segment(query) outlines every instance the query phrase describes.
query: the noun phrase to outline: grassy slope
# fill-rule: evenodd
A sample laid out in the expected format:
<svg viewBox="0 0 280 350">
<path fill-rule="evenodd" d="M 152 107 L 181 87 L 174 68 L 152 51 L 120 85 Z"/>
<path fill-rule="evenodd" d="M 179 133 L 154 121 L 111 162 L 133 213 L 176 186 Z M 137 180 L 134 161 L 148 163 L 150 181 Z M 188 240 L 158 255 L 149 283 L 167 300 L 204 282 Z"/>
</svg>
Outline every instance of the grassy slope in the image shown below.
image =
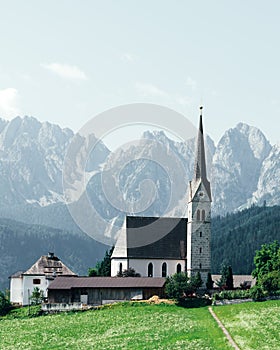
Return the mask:
<svg viewBox="0 0 280 350">
<path fill-rule="evenodd" d="M 0 349 L 7 349 L 111 349 L 173 349 L 230 349 L 225 338 L 206 308 L 194 309 L 186 309 L 171 305 L 141 305 L 129 307 L 126 303 L 124 306 L 115 306 L 111 309 L 105 308 L 101 310 L 76 313 L 51 315 L 35 318 L 15 319 L 3 318 L 0 322 Z"/>
<path fill-rule="evenodd" d="M 280 300 L 276 301 L 269 301 L 258 303 L 247 303 L 236 305 L 230 305 L 219 307 L 215 307 L 214 310 L 222 322 L 241 349 L 252 350 L 258 349 L 267 350 L 280 350 Z"/>
</svg>

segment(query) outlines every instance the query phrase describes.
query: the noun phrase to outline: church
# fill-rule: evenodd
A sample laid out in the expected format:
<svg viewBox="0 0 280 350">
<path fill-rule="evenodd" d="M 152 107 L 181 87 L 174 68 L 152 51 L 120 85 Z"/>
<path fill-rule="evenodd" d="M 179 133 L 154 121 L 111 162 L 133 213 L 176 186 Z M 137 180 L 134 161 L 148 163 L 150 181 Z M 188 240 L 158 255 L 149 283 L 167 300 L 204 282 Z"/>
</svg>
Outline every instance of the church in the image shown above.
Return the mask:
<svg viewBox="0 0 280 350">
<path fill-rule="evenodd" d="M 193 179 L 189 182 L 188 191 L 188 200 L 186 202 L 188 218 L 148 217 L 127 216 L 124 224 L 125 228 L 124 233 L 120 235 L 116 243 L 111 259 L 111 276 L 116 276 L 121 272 L 129 268 L 132 268 L 143 277 L 166 277 L 181 271 L 186 271 L 190 277 L 200 272 L 205 287 L 208 273 L 211 272 L 211 251 L 210 247 L 211 235 L 211 190 L 210 183 L 207 178 L 202 115 L 202 107 L 200 107 L 200 116 L 198 134 L 196 142 L 196 150 Z M 148 244 L 142 244 L 139 242 L 148 242 Z"/>
</svg>

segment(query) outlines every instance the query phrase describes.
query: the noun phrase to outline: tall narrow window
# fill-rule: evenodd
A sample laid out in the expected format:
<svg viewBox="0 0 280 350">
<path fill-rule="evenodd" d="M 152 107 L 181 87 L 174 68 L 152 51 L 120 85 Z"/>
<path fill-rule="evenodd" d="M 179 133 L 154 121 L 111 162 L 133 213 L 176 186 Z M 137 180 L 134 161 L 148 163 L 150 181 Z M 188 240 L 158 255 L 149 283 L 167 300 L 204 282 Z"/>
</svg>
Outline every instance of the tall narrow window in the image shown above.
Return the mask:
<svg viewBox="0 0 280 350">
<path fill-rule="evenodd" d="M 148 265 L 148 277 L 153 277 L 153 265 L 154 264 L 150 263 Z"/>
<path fill-rule="evenodd" d="M 199 266 L 200 270 L 202 268 L 202 264 L 200 262 Z"/>
<path fill-rule="evenodd" d="M 200 230 L 200 237 L 202 237 L 202 232 Z"/>
<path fill-rule="evenodd" d="M 162 277 L 166 277 L 167 275 L 167 265 L 165 261 L 162 265 Z"/>
<path fill-rule="evenodd" d="M 121 275 L 122 271 L 122 263 L 120 263 L 119 266 L 119 272 Z"/>
<path fill-rule="evenodd" d="M 205 210 L 202 210 L 202 221 L 205 221 Z"/>
<path fill-rule="evenodd" d="M 197 210 L 197 220 L 200 221 L 200 210 Z"/>
<path fill-rule="evenodd" d="M 179 262 L 177 265 L 177 273 L 180 273 L 181 271 L 181 265 Z"/>
<path fill-rule="evenodd" d="M 200 255 L 202 252 L 202 248 L 200 246 L 199 251 Z"/>
</svg>

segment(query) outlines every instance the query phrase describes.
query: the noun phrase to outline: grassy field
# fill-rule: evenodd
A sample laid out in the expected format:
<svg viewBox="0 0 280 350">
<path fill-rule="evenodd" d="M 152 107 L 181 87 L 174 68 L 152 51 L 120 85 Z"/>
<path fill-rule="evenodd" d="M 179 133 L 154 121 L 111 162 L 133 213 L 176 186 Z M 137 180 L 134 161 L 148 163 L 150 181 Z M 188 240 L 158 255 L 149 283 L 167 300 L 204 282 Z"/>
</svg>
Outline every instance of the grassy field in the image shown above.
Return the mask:
<svg viewBox="0 0 280 350">
<path fill-rule="evenodd" d="M 92 349 L 96 350 L 101 349 L 142 349 L 197 349 L 201 350 L 212 349 L 231 349 L 222 332 L 218 327 L 206 307 L 189 309 L 167 304 L 149 305 L 142 303 L 125 303 L 97 310 L 73 313 L 64 313 L 37 317 L 27 317 L 28 308 L 16 310 L 4 317 L 0 317 L 0 349 L 26 349 L 30 350 L 37 349 Z M 246 303 L 237 305 L 219 306 L 213 308 L 236 342 L 242 350 L 259 349 L 279 350 L 280 338 L 279 334 L 280 324 L 280 301 L 270 301 L 258 303 Z M 38 308 L 31 308 L 31 315 L 36 316 Z"/>
<path fill-rule="evenodd" d="M 230 305 L 219 307 L 215 307 L 213 308 L 215 312 L 229 332 L 237 344 L 241 349 L 252 350 L 260 349 L 265 350 L 280 350 L 280 300 L 276 301 L 270 301 L 255 303 L 247 303 L 236 305 Z"/>
<path fill-rule="evenodd" d="M 40 317 L 28 318 L 19 313 L 19 319 L 11 319 L 11 315 L 0 320 L 0 349 L 76 349 L 136 349 L 189 349 L 216 349 L 230 349 L 222 332 L 211 317 L 207 308 L 187 309 L 172 305 L 146 305 L 138 304 L 131 306 L 125 304 L 99 310 L 76 313 L 49 315 Z"/>
</svg>

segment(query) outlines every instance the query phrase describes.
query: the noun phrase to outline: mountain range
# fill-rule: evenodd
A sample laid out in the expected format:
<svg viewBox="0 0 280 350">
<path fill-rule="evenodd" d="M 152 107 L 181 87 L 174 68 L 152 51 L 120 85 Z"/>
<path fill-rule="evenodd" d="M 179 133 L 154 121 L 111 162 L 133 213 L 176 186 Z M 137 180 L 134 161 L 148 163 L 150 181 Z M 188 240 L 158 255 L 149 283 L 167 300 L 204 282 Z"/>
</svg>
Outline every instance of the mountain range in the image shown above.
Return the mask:
<svg viewBox="0 0 280 350">
<path fill-rule="evenodd" d="M 48 249 L 52 249 L 78 273 L 86 273 L 87 267 L 93 266 L 103 255 L 107 246 L 113 244 L 116 235 L 123 222 L 126 213 L 151 216 L 186 216 L 186 210 L 188 181 L 192 178 L 195 149 L 195 138 L 180 142 L 169 139 L 163 131 L 148 131 L 144 133 L 141 140 L 123 149 L 111 152 L 102 141 L 96 139 L 94 134 L 81 135 L 47 122 L 42 123 L 32 117 L 17 118 L 10 121 L 0 119 L 0 211 L 1 263 L 5 271 L 2 283 L 7 279 L 6 274 L 16 272 L 11 268 L 28 268 L 40 254 L 46 254 Z M 235 127 L 227 130 L 216 145 L 209 136 L 205 136 L 208 178 L 211 182 L 213 199 L 212 208 L 212 217 L 221 216 L 253 206 L 271 206 L 280 204 L 280 145 L 272 146 L 261 131 L 255 127 L 240 123 Z M 25 259 L 26 253 L 31 246 L 36 257 L 28 253 L 29 259 Z M 83 231 L 93 238 L 89 241 Z M 65 161 L 67 154 L 70 164 Z M 69 159 L 69 149 L 73 152 Z"/>
<path fill-rule="evenodd" d="M 121 224 L 125 211 L 153 216 L 160 215 L 185 216 L 187 183 L 192 178 L 195 148 L 195 139 L 190 139 L 185 142 L 177 142 L 168 138 L 163 131 L 148 131 L 143 134 L 142 141 L 127 148 L 112 152 L 100 141 L 96 140 L 94 135 L 82 136 L 48 122 L 42 123 L 32 117 L 16 118 L 10 121 L 0 120 L 0 216 L 30 223 L 44 224 L 58 228 L 76 230 L 77 226 L 69 214 L 65 206 L 65 193 L 63 189 L 63 169 L 65 156 L 70 144 L 78 150 L 73 163 L 77 168 L 81 158 L 87 156 L 86 166 L 83 170 L 87 179 L 86 191 L 91 203 L 98 214 L 109 223 L 117 221 Z M 267 205 L 280 204 L 280 145 L 272 146 L 261 131 L 255 127 L 240 122 L 237 126 L 226 131 L 216 146 L 210 137 L 206 136 L 208 168 L 208 176 L 211 182 L 213 195 L 212 215 L 222 215 L 255 204 L 261 206 L 265 200 Z M 179 187 L 178 166 L 183 170 L 185 184 Z M 148 194 L 153 196 L 144 203 L 140 199 L 147 184 Z M 95 140 L 94 153 L 89 149 Z M 77 197 L 71 200 L 78 203 L 81 198 Z"/>
</svg>

